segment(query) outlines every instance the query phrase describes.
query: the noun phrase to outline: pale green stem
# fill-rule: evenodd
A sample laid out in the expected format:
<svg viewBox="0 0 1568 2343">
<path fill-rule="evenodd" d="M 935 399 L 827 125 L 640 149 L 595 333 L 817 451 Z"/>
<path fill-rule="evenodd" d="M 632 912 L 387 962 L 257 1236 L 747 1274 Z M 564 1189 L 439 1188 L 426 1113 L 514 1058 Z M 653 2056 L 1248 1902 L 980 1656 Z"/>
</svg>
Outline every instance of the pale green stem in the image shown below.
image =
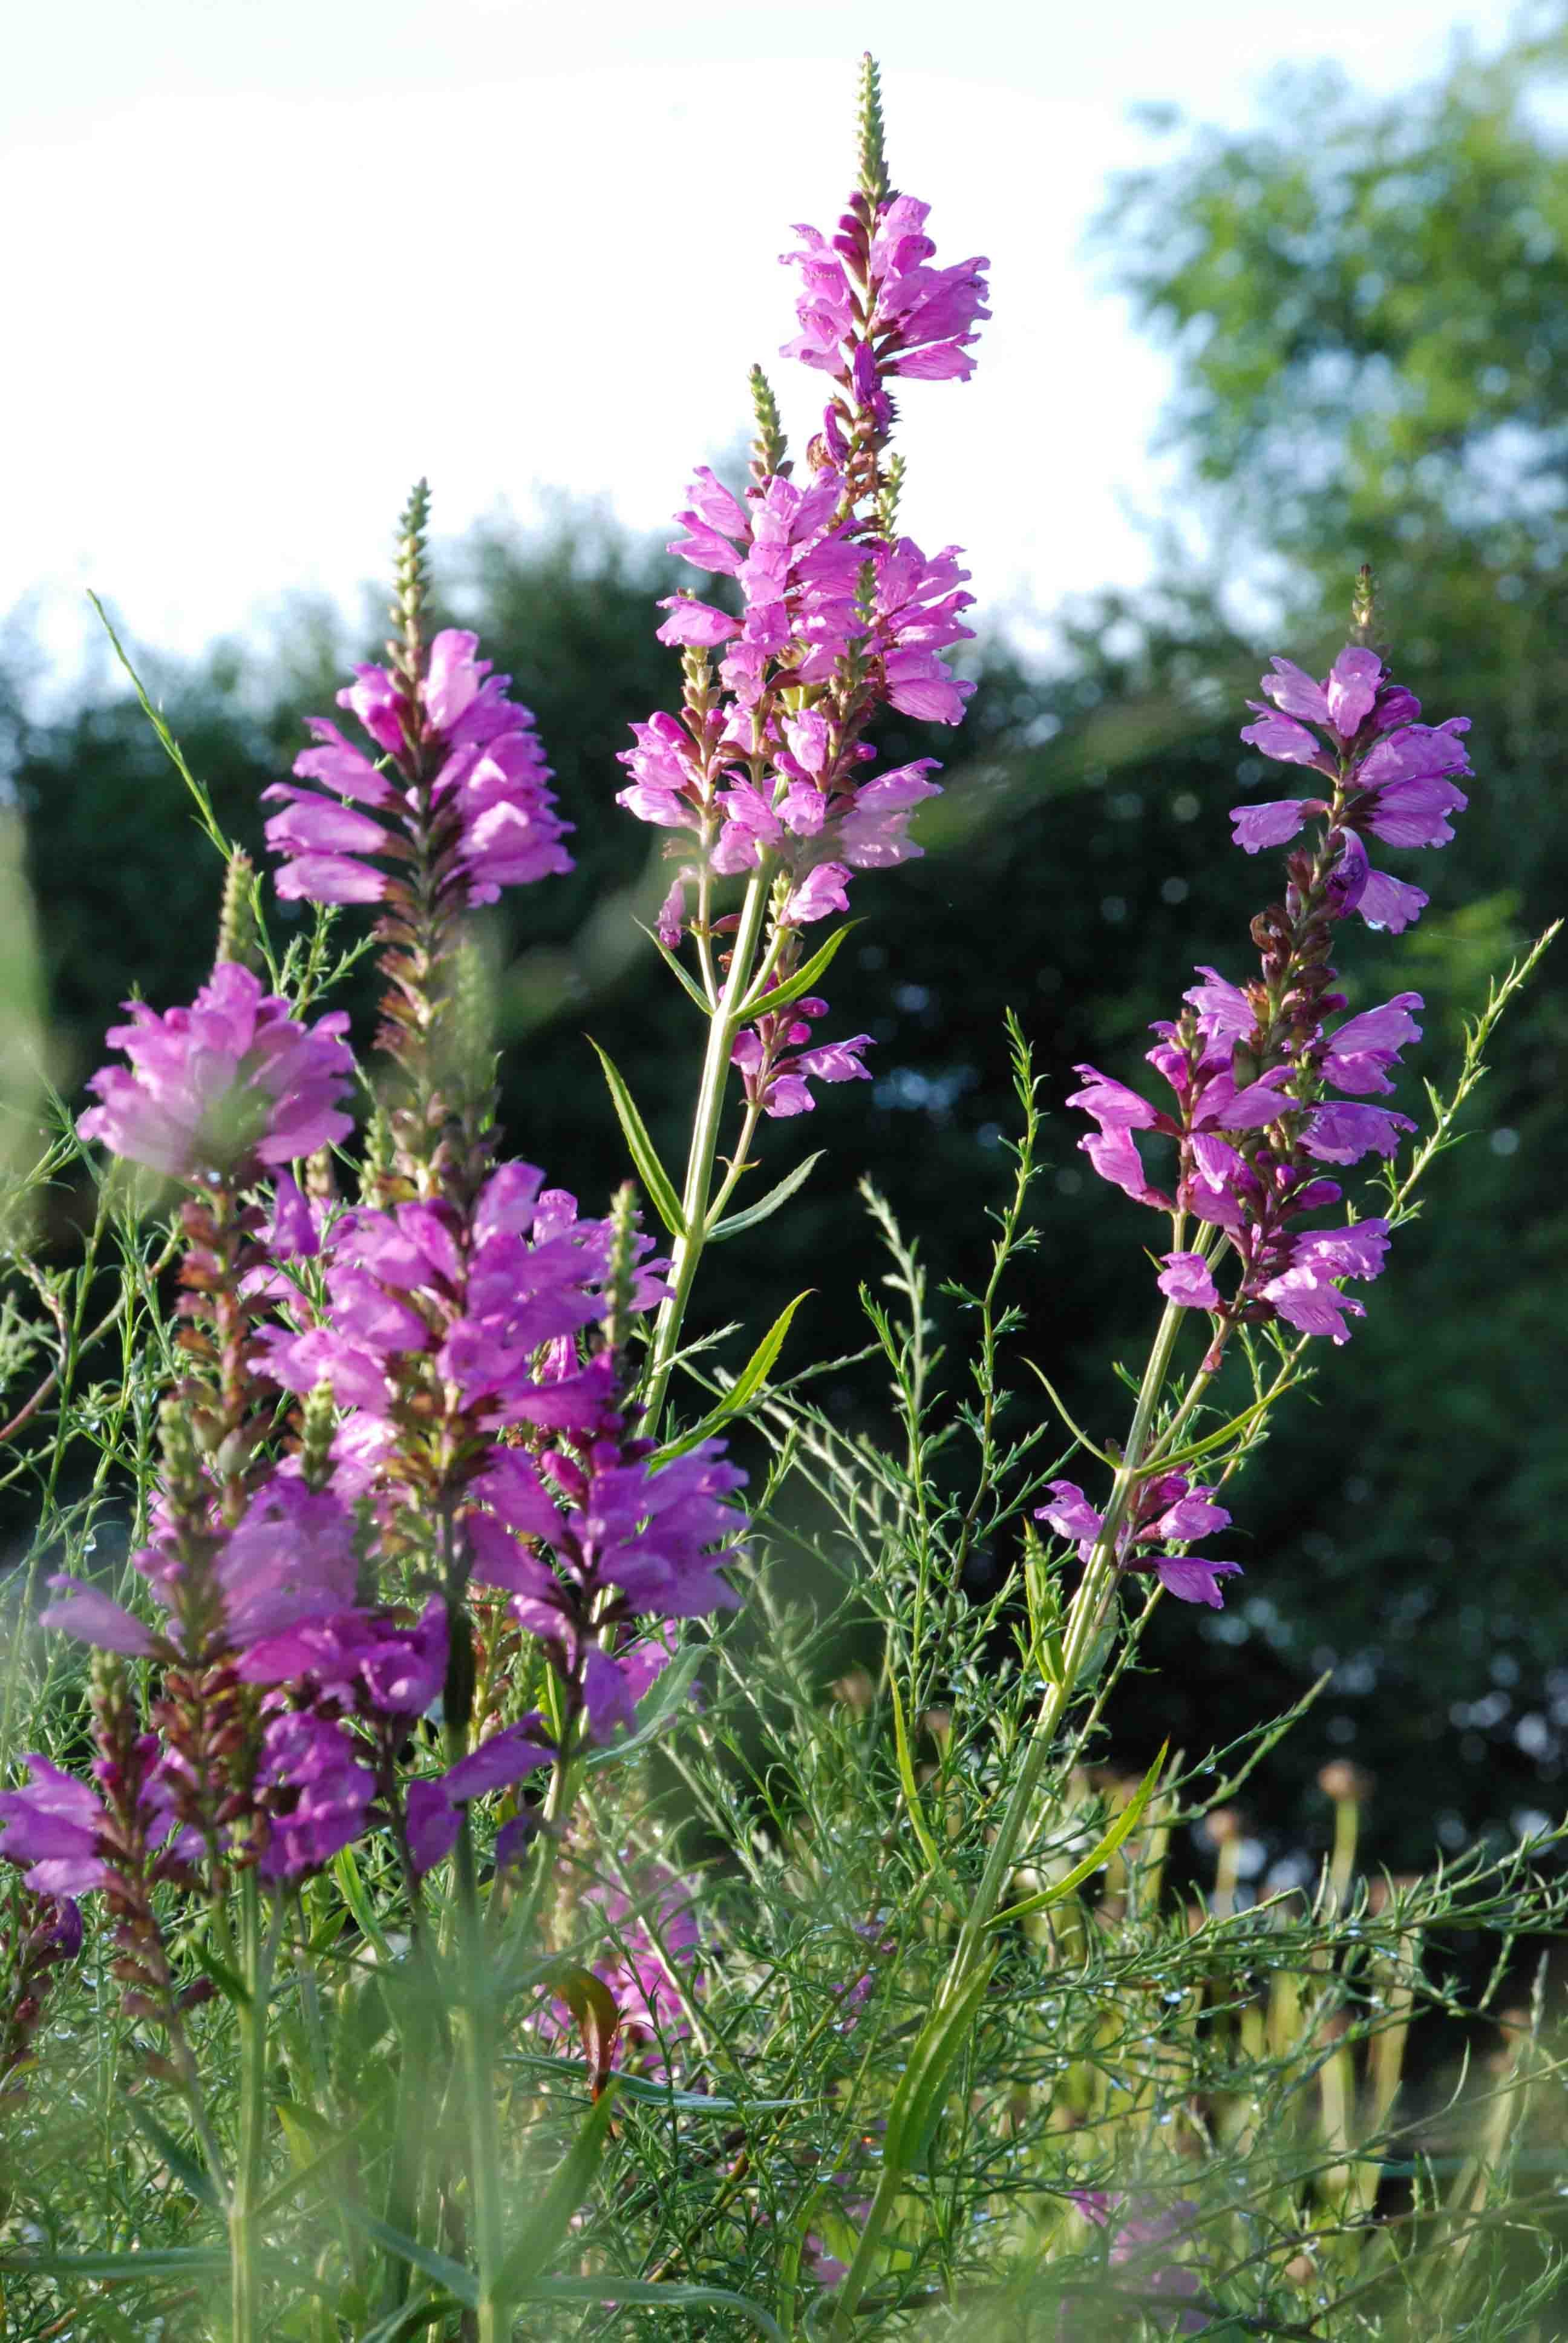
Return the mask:
<svg viewBox="0 0 1568 2343">
<path fill-rule="evenodd" d="M 248 2000 L 239 2009 L 241 2066 L 237 2161 L 228 2207 L 231 2273 L 231 2343 L 264 2343 L 260 2293 L 259 2246 L 255 2210 L 264 2193 L 266 2094 L 267 2011 L 282 1920 L 280 1902 L 264 1935 L 259 1885 L 254 1867 L 246 1869 L 240 1882 L 242 1973 Z"/>
<path fill-rule="evenodd" d="M 1077 1680 L 1097 1634 L 1116 1568 L 1116 1552 L 1121 1526 L 1136 1483 L 1177 1337 L 1187 1313 L 1182 1304 L 1168 1302 L 1151 1350 L 1125 1450 L 1098 1539 L 1070 1611 L 1059 1681 L 1047 1687 L 1023 1765 L 960 1933 L 945 1991 L 950 1999 L 967 1981 L 1009 1875 L 1019 1858 L 1019 1845 L 1059 1726 L 1077 1692 Z"/>
<path fill-rule="evenodd" d="M 672 1249 L 668 1297 L 660 1308 L 654 1331 L 642 1430 L 652 1436 L 661 1412 L 692 1286 L 712 1222 L 709 1202 L 732 1047 L 739 1025 L 771 890 L 771 861 L 766 855 L 748 886 L 727 979 L 710 1022 L 681 1204 L 682 1230 Z"/>
<path fill-rule="evenodd" d="M 938 2006 L 955 2002 L 975 1973 L 1007 1881 L 1017 1863 L 1060 1727 L 1075 1697 L 1079 1678 L 1097 1637 L 1116 1582 L 1119 1532 L 1135 1486 L 1186 1309 L 1169 1302 L 1160 1322 L 1142 1379 L 1126 1447 L 1098 1539 L 1071 1605 L 1063 1641 L 1060 1678 L 1046 1690 L 1020 1771 L 957 1942 Z M 849 2270 L 839 2289 L 828 2343 L 846 2343 L 854 2331 L 856 2310 L 872 2272 L 879 2242 L 903 2187 L 905 2173 L 896 2163 L 886 2162 Z"/>
<path fill-rule="evenodd" d="M 468 2124 L 473 2249 L 478 2283 L 477 2343 L 503 2343 L 508 2326 L 493 2289 L 505 2256 L 499 2145 L 495 2100 L 498 2063 L 494 2055 L 493 1999 L 470 1825 L 466 1808 L 456 1855 L 459 1938 L 462 1976 L 457 2017 Z"/>
</svg>

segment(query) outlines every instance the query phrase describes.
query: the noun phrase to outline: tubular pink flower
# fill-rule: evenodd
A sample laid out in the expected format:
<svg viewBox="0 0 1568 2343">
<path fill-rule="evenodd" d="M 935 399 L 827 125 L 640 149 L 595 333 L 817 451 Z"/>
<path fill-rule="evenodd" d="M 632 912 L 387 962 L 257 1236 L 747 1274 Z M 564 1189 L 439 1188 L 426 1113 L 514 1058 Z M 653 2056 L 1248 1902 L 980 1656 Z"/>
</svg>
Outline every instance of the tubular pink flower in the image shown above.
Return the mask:
<svg viewBox="0 0 1568 2343">
<path fill-rule="evenodd" d="M 1184 1474 L 1173 1472 L 1140 1483 L 1118 1533 L 1116 1557 L 1120 1569 L 1153 1574 L 1176 1599 L 1222 1608 L 1220 1578 L 1240 1574 L 1241 1564 L 1144 1548 L 1194 1543 L 1230 1524 L 1230 1513 L 1211 1502 L 1211 1490 L 1191 1484 Z M 1052 1502 L 1036 1510 L 1034 1517 L 1077 1544 L 1080 1561 L 1086 1563 L 1104 1530 L 1104 1517 L 1091 1505 L 1079 1484 L 1064 1480 L 1050 1482 Z"/>
<path fill-rule="evenodd" d="M 41 1755 L 30 1754 L 22 1758 L 32 1777 L 29 1787 L 0 1793 L 0 1857 L 25 1866 L 25 1883 L 36 1893 L 72 1897 L 106 1885 L 112 1875 L 99 1850 L 107 1838 L 109 1818 L 101 1800 L 90 1785 L 60 1770 Z"/>
<path fill-rule="evenodd" d="M 336 1011 L 307 1029 L 289 1016 L 286 1001 L 265 991 L 261 980 L 238 963 L 222 962 L 191 1005 L 159 1015 L 140 1002 L 127 1002 L 131 1023 L 109 1029 L 107 1040 L 126 1051 L 130 1069 L 103 1068 L 88 1084 L 102 1102 L 78 1118 L 81 1136 L 100 1140 L 119 1155 L 189 1183 L 217 1176 L 243 1178 L 259 1167 L 280 1166 L 347 1137 L 353 1124 L 338 1104 L 352 1078 L 352 1058 L 342 1038 L 348 1018 Z"/>
</svg>

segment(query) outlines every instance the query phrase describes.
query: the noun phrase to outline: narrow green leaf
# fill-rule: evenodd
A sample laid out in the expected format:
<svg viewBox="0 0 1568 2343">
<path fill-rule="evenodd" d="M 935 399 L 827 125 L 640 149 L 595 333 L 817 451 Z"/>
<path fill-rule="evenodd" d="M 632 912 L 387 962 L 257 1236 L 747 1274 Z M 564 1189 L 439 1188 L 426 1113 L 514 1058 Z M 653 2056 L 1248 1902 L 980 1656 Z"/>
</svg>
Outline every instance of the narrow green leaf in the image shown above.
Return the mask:
<svg viewBox="0 0 1568 2343">
<path fill-rule="evenodd" d="M 531 2302 L 585 2302 L 609 2301 L 678 2308 L 710 2306 L 732 2308 L 746 2316 L 770 2343 L 788 2343 L 783 2331 L 766 2310 L 750 2299 L 723 2288 L 682 2283 L 638 2279 L 608 2274 L 595 2278 L 567 2278 L 536 2280 L 522 2298 Z"/>
<path fill-rule="evenodd" d="M 759 1013 L 779 1011 L 812 991 L 831 963 L 845 940 L 859 921 L 851 920 L 831 935 L 797 972 L 779 984 L 759 991 L 754 988 L 736 1013 L 736 1023 L 743 1023 Z"/>
<path fill-rule="evenodd" d="M 607 2143 L 616 2099 L 616 2078 L 612 2076 L 588 2114 L 568 2151 L 548 2182 L 522 2237 L 518 2240 L 491 2283 L 490 2295 L 495 2305 L 502 2311 L 544 2272 L 568 2234 L 570 2220 L 591 2189 Z"/>
<path fill-rule="evenodd" d="M 367 2109 L 345 2133 L 329 2135 L 315 2155 L 308 2152 L 308 2136 L 314 2131 L 318 2140 L 323 2120 L 316 2112 L 291 2102 L 278 2102 L 276 2111 L 287 2135 L 291 2122 L 302 2136 L 298 2147 L 290 2135 L 290 2149 L 297 2158 L 297 2168 L 265 2197 L 256 2209 L 256 2219 L 264 2221 L 352 2145 L 372 2124 L 381 2122 L 384 2111 L 378 2106 Z"/>
<path fill-rule="evenodd" d="M 445 2317 L 448 2310 L 461 2307 L 444 2296 L 423 2296 L 419 2300 L 400 2306 L 362 2334 L 358 2343 L 405 2343 L 405 2339 Z"/>
<path fill-rule="evenodd" d="M 725 1394 L 715 1413 L 718 1417 L 739 1413 L 761 1389 L 782 1348 L 794 1314 L 813 1290 L 809 1289 L 793 1299 L 779 1314 Z"/>
<path fill-rule="evenodd" d="M 1063 1423 L 1081 1446 L 1114 1472 L 1119 1469 L 1117 1462 L 1083 1433 L 1073 1420 L 1051 1383 L 1034 1362 L 1025 1358 L 1023 1362 L 1036 1375 L 1042 1384 Z"/>
<path fill-rule="evenodd" d="M 225 2211 L 220 2181 L 208 2172 L 205 2165 L 197 2160 L 138 2098 L 126 2095 L 125 2104 L 134 2125 L 182 2186 L 201 2203 L 220 2215 Z"/>
<path fill-rule="evenodd" d="M 463 2307 L 476 2311 L 479 2307 L 478 2283 L 474 2274 L 463 2265 L 407 2236 L 369 2213 L 350 2197 L 343 2197 L 337 2209 L 381 2247 L 437 2283 Z"/>
<path fill-rule="evenodd" d="M 990 1983 L 990 1965 L 989 1961 L 952 2004 L 939 2006 L 917 2039 L 889 2109 L 883 2153 L 887 2168 L 906 2172 L 920 2165 L 929 2148 L 942 2113 L 949 2075 L 964 2045 Z"/>
<path fill-rule="evenodd" d="M 123 2254 L 41 2255 L 0 2254 L 0 2275 L 68 2277 L 89 2280 L 117 2281 L 224 2273 L 228 2269 L 228 2256 L 222 2248 L 156 2248 Z"/>
<path fill-rule="evenodd" d="M 679 1238 L 685 1231 L 679 1199 L 659 1160 L 629 1090 L 608 1054 L 590 1036 L 587 1036 L 600 1061 L 615 1108 L 634 1163 L 653 1206 L 671 1235 Z"/>
<path fill-rule="evenodd" d="M 760 1199 L 747 1208 L 725 1217 L 709 1230 L 707 1239 L 708 1242 L 718 1242 L 760 1224 L 802 1186 L 826 1151 L 816 1151 L 799 1164 Z"/>
<path fill-rule="evenodd" d="M 680 2090 L 625 2072 L 616 2077 L 619 2098 L 636 2100 L 663 2110 L 708 2117 L 799 2109 L 817 2103 L 809 2097 L 763 2098 L 742 2102 L 729 2097 Z M 589 2077 L 583 2061 L 528 2053 L 511 2055 L 505 2063 L 534 2073 L 551 2074 L 585 2090 Z"/>
<path fill-rule="evenodd" d="M 1164 1743 L 1135 1793 L 1094 1848 L 1057 1884 L 994 1916 L 990 1926 L 995 1928 L 1046 1909 L 1070 1895 L 1106 1862 L 1138 1825 L 1157 1785 L 1170 1745 Z"/>
<path fill-rule="evenodd" d="M 193 774 L 177 742 L 161 712 L 155 707 L 97 595 L 89 589 L 87 597 L 108 637 L 115 652 L 131 683 L 143 711 L 169 759 L 184 781 L 196 806 L 198 821 L 212 843 L 227 861 L 234 850 L 218 825 L 207 787 Z"/>
<path fill-rule="evenodd" d="M 1030 1521 L 1025 1525 L 1024 1582 L 1030 1628 L 1029 1657 L 1040 1674 L 1054 1684 L 1061 1684 L 1064 1663 L 1060 1604 L 1040 1536 Z"/>
<path fill-rule="evenodd" d="M 334 1857 L 333 1871 L 345 1899 L 361 1932 L 384 1960 L 390 1958 L 390 1949 L 364 1885 L 353 1847 L 345 1847 Z"/>
<path fill-rule="evenodd" d="M 1163 1473 L 1174 1466 L 1198 1460 L 1249 1429 L 1292 1386 L 1283 1382 L 1215 1431 L 1178 1449 L 1158 1456 L 1147 1467 L 1148 1473 Z"/>
<path fill-rule="evenodd" d="M 699 986 L 682 965 L 677 954 L 666 946 L 656 931 L 639 920 L 635 923 L 648 939 L 705 1017 L 712 1016 L 712 1008 Z"/>
<path fill-rule="evenodd" d="M 654 1461 L 656 1468 L 689 1450 L 712 1434 L 740 1412 L 759 1393 L 781 1349 L 794 1314 L 813 1290 L 809 1289 L 794 1298 L 779 1314 L 717 1405 L 695 1426 L 661 1448 Z"/>
<path fill-rule="evenodd" d="M 896 1676 L 890 1674 L 889 1685 L 891 1698 L 897 1765 L 912 1829 L 930 1869 L 934 1873 L 943 1870 L 936 1845 L 925 1821 L 913 1767 L 901 1698 Z"/>
</svg>

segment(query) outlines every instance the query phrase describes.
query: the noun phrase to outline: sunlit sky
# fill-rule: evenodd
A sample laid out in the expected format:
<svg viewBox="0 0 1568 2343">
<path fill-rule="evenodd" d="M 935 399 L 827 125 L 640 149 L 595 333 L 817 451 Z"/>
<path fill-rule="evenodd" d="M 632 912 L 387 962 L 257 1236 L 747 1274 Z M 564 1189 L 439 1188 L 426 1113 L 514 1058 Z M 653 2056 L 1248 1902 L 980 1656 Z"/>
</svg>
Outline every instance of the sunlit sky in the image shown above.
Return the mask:
<svg viewBox="0 0 1568 2343">
<path fill-rule="evenodd" d="M 350 606 L 385 564 L 392 518 L 413 476 L 430 474 L 441 531 L 508 509 L 527 522 L 548 487 L 603 498 L 639 529 L 665 519 L 692 464 L 733 447 L 745 422 L 745 371 L 793 329 L 782 253 L 793 221 L 829 224 L 849 184 L 853 59 L 868 45 L 881 56 L 896 183 L 931 200 L 940 261 L 990 255 L 994 314 L 972 384 L 910 386 L 901 439 L 911 466 L 905 524 L 928 542 L 963 541 L 987 609 L 1046 612 L 1070 592 L 1147 574 L 1146 519 L 1170 497 L 1167 471 L 1149 454 L 1170 372 L 1081 246 L 1111 171 L 1168 149 L 1131 112 L 1153 102 L 1239 127 L 1260 116 L 1271 67 L 1328 56 L 1369 89 L 1391 93 L 1441 67 L 1458 32 L 1489 53 L 1505 37 L 1512 11 L 1492 0 L 1324 0 L 1289 12 L 1251 0 L 1110 0 L 1103 6 L 913 0 L 657 7 L 634 0 L 62 0 L 10 15 L 0 105 L 0 199 L 8 226 L 7 454 L 0 613 L 20 606 L 62 675 L 80 659 L 84 586 L 99 588 L 143 649 L 193 652 L 216 634 L 254 632 L 289 591 L 322 590 Z M 775 373 L 789 420 L 809 424 L 823 384 L 781 363 Z"/>
</svg>

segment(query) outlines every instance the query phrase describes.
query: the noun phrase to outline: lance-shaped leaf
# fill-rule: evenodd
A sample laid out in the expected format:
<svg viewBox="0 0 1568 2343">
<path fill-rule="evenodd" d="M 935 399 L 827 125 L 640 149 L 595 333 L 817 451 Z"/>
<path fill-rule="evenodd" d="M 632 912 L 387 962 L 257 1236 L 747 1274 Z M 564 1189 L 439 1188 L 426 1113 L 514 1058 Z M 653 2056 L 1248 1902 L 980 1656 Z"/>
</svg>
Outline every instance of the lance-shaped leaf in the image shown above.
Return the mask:
<svg viewBox="0 0 1568 2343">
<path fill-rule="evenodd" d="M 601 1064 L 620 1125 L 635 1167 L 652 1204 L 670 1234 L 678 1238 L 684 1233 L 684 1220 L 678 1194 L 660 1161 L 631 1093 L 606 1051 L 588 1035 Z"/>
<path fill-rule="evenodd" d="M 1059 1882 L 1018 1904 L 995 1915 L 990 1925 L 994 1928 L 1047 1909 L 1072 1893 L 1104 1865 L 1139 1823 L 1157 1785 L 1170 1745 L 1164 1744 L 1135 1792 L 1094 1848 Z"/>
<path fill-rule="evenodd" d="M 336 2208 L 383 2248 L 435 2281 L 463 2308 L 476 2311 L 478 2307 L 478 2282 L 474 2273 L 463 2265 L 411 2237 L 374 2216 L 346 2193 L 337 2200 Z"/>
<path fill-rule="evenodd" d="M 736 1013 L 735 1023 L 742 1024 L 761 1014 L 781 1010 L 814 990 L 846 939 L 859 921 L 851 920 L 833 933 L 799 970 L 779 984 L 762 990 L 754 986 Z"/>
<path fill-rule="evenodd" d="M 826 1151 L 816 1151 L 806 1158 L 756 1202 L 720 1220 L 708 1231 L 708 1242 L 717 1242 L 760 1224 L 803 1185 Z"/>
<path fill-rule="evenodd" d="M 568 2153 L 551 2177 L 528 2221 L 528 2227 L 497 2273 L 490 2290 L 493 2302 L 503 2310 L 520 2297 L 527 2287 L 545 2273 L 567 2236 L 572 2217 L 590 2191 L 608 2137 L 615 2102 L 614 2077 L 595 2099 Z"/>
<path fill-rule="evenodd" d="M 661 1449 L 656 1461 L 660 1464 L 687 1452 L 722 1428 L 726 1422 L 741 1413 L 764 1387 L 769 1373 L 778 1358 L 795 1312 L 812 1290 L 796 1296 L 781 1312 L 718 1404 L 697 1425 Z"/>
<path fill-rule="evenodd" d="M 929 2149 L 942 2112 L 950 2074 L 965 2044 L 990 1983 L 990 1965 L 988 1961 L 952 2002 L 939 2006 L 917 2039 L 890 2107 L 883 2149 L 888 2171 L 908 2172 L 920 2165 Z"/>
<path fill-rule="evenodd" d="M 901 1698 L 896 1676 L 889 1673 L 889 1687 L 891 1698 L 897 1764 L 911 1826 L 930 1872 L 940 1873 L 944 1870 L 935 1841 L 926 1823 L 915 1775 Z"/>
<path fill-rule="evenodd" d="M 700 988 L 682 965 L 676 954 L 663 941 L 657 932 L 639 920 L 636 923 L 655 947 L 692 1000 L 706 1016 L 712 1014 L 711 1006 Z"/>
<path fill-rule="evenodd" d="M 579 1966 L 568 1966 L 560 1971 L 556 1984 L 576 2023 L 589 2071 L 590 2095 L 598 2101 L 610 2077 L 615 2042 L 621 2018 L 620 2007 L 604 1982 L 592 1972 Z"/>
<path fill-rule="evenodd" d="M 139 2099 L 126 2095 L 126 2105 L 132 2122 L 176 2178 L 194 2197 L 215 2212 L 223 2213 L 225 2185 L 222 2176 L 215 2176 L 180 2143 Z"/>
<path fill-rule="evenodd" d="M 562 2278 L 535 2280 L 522 2298 L 530 2302 L 610 2302 L 654 2306 L 673 2310 L 710 2307 L 733 2308 L 748 2318 L 770 2343 L 788 2343 L 782 2329 L 763 2308 L 742 2295 L 719 2287 L 624 2278 L 608 2273 L 598 2278 Z"/>
</svg>

